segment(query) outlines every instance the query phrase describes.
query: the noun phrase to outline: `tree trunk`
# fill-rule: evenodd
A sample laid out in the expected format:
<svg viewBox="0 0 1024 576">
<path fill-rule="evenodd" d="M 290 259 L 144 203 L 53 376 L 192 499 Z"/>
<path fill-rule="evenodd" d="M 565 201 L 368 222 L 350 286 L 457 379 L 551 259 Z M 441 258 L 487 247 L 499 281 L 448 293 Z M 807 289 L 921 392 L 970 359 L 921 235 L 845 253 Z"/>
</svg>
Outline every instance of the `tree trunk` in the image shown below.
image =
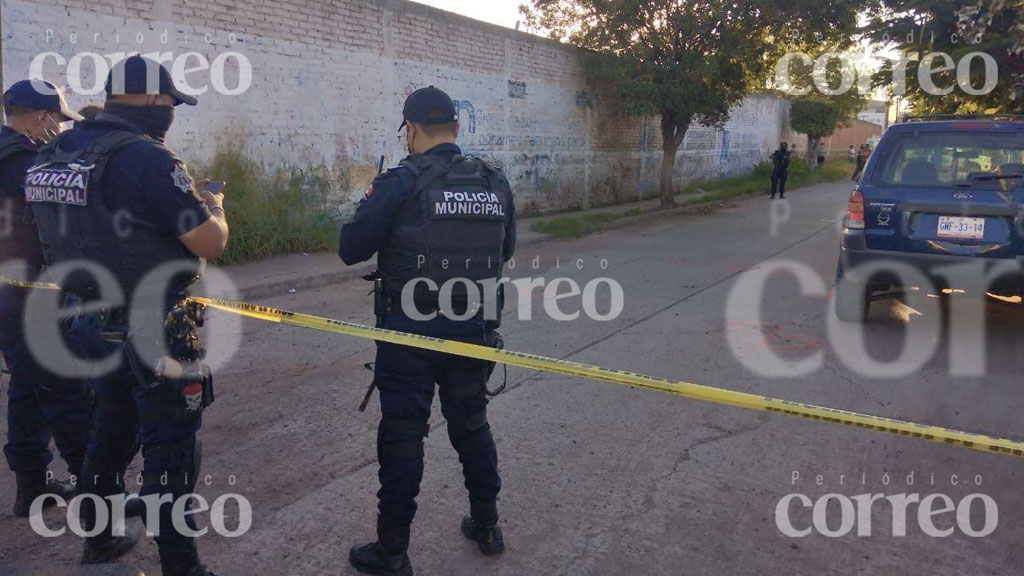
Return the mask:
<svg viewBox="0 0 1024 576">
<path fill-rule="evenodd" d="M 675 197 L 675 190 L 673 179 L 677 151 L 683 142 L 690 123 L 690 118 L 681 119 L 675 118 L 670 114 L 663 112 L 661 119 L 661 127 L 663 143 L 663 160 L 660 174 L 659 187 L 659 198 L 663 209 L 671 208 L 676 206 Z"/>
<path fill-rule="evenodd" d="M 808 167 L 810 170 L 814 170 L 816 166 L 816 159 L 817 139 L 809 135 L 807 137 L 807 149 L 806 158 L 808 163 Z"/>
</svg>

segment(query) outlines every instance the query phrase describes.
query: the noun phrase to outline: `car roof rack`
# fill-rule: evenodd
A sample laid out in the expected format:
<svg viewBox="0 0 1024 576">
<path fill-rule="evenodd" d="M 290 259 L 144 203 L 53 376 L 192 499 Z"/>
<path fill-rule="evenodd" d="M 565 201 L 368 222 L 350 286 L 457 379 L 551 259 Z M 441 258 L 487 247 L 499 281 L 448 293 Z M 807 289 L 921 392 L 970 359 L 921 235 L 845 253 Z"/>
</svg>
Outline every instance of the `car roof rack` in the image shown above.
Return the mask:
<svg viewBox="0 0 1024 576">
<path fill-rule="evenodd" d="M 931 121 L 954 120 L 1000 120 L 1019 121 L 1024 122 L 1024 115 L 1010 114 L 935 114 L 933 115 L 923 115 L 907 116 L 903 117 L 902 123 L 923 122 Z"/>
</svg>

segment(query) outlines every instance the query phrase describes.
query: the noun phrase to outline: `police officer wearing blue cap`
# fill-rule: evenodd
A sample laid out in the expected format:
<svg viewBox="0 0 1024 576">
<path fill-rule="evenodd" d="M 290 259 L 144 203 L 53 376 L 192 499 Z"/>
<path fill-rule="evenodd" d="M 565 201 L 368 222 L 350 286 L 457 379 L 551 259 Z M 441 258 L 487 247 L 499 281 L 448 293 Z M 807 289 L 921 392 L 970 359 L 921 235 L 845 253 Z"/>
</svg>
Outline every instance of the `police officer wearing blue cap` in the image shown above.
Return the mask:
<svg viewBox="0 0 1024 576">
<path fill-rule="evenodd" d="M 91 358 L 119 358 L 117 369 L 92 381 L 97 398 L 94 422 L 79 490 L 105 498 L 123 492 L 123 476 L 140 436 L 144 459 L 142 497 L 156 496 L 169 501 L 159 506 L 159 534 L 156 538 L 163 576 L 205 576 L 211 574 L 200 564 L 194 538 L 176 529 L 171 504 L 192 493 L 200 470 L 201 452 L 197 437 L 203 409 L 213 400 L 212 377 L 202 364 L 197 327 L 202 324 L 201 311 L 186 300 L 189 288 L 199 277 L 204 259 L 220 257 L 229 238 L 222 195 L 196 185 L 184 164 L 163 143 L 179 104 L 197 105 L 196 99 L 179 91 L 164 66 L 136 55 L 114 66 L 106 83 L 107 102 L 95 120 L 83 122 L 45 146 L 26 180 L 25 196 L 33 205 L 48 266 L 75 268 L 58 282 L 85 302 L 85 309 L 103 309 L 77 318 L 72 335 Z M 82 564 L 108 563 L 127 552 L 139 540 L 141 530 L 128 530 L 124 536 L 113 535 L 111 522 L 97 535 L 86 539 Z M 99 518 L 112 516 L 95 510 L 95 499 L 86 499 L 82 506 L 83 527 L 91 531 Z M 159 342 L 159 358 L 149 358 L 143 351 Z M 102 268 L 117 285 L 102 287 Z M 112 302 L 111 290 L 124 293 L 124 302 Z"/>
<path fill-rule="evenodd" d="M 0 213 L 6 215 L 0 227 L 0 349 L 11 376 L 8 391 L 8 440 L 3 449 L 10 469 L 16 474 L 16 491 L 13 512 L 16 517 L 28 517 L 33 500 L 45 494 L 55 494 L 67 499 L 73 496 L 74 488 L 70 482 L 56 482 L 47 469 L 53 458 L 48 446 L 52 437 L 73 478 L 79 476 L 86 450 L 92 406 L 91 388 L 82 380 L 64 379 L 45 369 L 30 352 L 24 336 L 24 326 L 36 320 L 24 316 L 25 285 L 16 285 L 17 281 L 35 281 L 45 262 L 31 211 L 25 201 L 23 189 L 27 170 L 32 166 L 39 145 L 53 140 L 65 122 L 80 120 L 79 116 L 69 109 L 60 90 L 51 83 L 39 80 L 23 80 L 12 85 L 3 95 L 5 123 L 0 132 Z M 45 499 L 44 504 L 53 505 L 57 500 Z"/>
<path fill-rule="evenodd" d="M 376 178 L 353 217 L 341 230 L 339 256 L 348 265 L 368 260 L 376 253 L 380 279 L 378 325 L 388 329 L 495 347 L 501 306 L 494 287 L 514 249 L 516 230 L 513 197 L 508 181 L 500 170 L 479 159 L 464 156 L 455 142 L 459 128 L 457 111 L 451 98 L 438 88 L 430 87 L 415 91 L 405 102 L 403 124 L 410 154 L 399 166 Z M 484 361 L 378 342 L 374 380 L 380 392 L 381 418 L 377 436 L 380 483 L 376 542 L 352 548 L 349 562 L 362 573 L 409 576 L 413 571 L 407 552 L 423 468 L 423 440 L 427 435 L 435 384 L 438 388 L 449 439 L 459 455 L 469 496 L 470 515 L 464 518 L 460 530 L 487 555 L 504 551 L 496 503 L 500 487 L 496 448 L 486 416 L 486 384 L 494 365 Z M 440 287 L 451 289 L 450 302 L 438 295 L 448 293 Z"/>
</svg>

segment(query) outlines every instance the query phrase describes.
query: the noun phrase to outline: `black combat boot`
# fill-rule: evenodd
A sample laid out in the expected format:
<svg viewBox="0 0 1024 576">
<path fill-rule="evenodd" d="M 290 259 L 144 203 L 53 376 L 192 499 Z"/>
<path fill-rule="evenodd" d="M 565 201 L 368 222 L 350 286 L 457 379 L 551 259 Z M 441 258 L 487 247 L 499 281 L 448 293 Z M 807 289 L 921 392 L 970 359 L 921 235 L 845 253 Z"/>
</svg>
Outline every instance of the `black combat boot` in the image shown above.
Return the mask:
<svg viewBox="0 0 1024 576">
<path fill-rule="evenodd" d="M 109 564 L 128 553 L 143 538 L 143 528 L 136 524 L 125 524 L 125 536 L 113 536 L 109 528 L 97 536 L 86 538 L 80 563 L 84 565 L 99 564 Z M 85 527 L 85 522 L 83 518 L 83 527 Z M 86 529 L 91 530 L 92 526 Z"/>
<path fill-rule="evenodd" d="M 173 546 L 164 544 L 158 547 L 161 566 L 163 576 L 216 576 L 215 574 L 207 570 L 200 562 L 195 542 L 190 540 L 182 544 Z"/>
<path fill-rule="evenodd" d="M 501 553 L 505 550 L 505 546 L 501 530 L 497 525 L 498 518 L 496 504 L 471 501 L 471 515 L 464 518 L 461 524 L 461 530 L 465 537 L 478 543 L 479 550 L 486 555 L 492 555 Z"/>
<path fill-rule="evenodd" d="M 28 473 L 16 473 L 16 495 L 12 513 L 19 518 L 28 518 L 32 504 L 38 497 L 48 494 L 53 494 L 61 497 L 66 501 L 74 496 L 76 487 L 69 481 L 47 480 L 48 471 L 44 469 Z M 51 498 L 44 501 L 44 508 L 56 505 L 57 501 Z"/>
<path fill-rule="evenodd" d="M 378 541 L 353 547 L 350 552 L 350 562 L 360 573 L 382 576 L 413 576 L 414 572 L 407 554 L 410 537 L 410 526 L 391 525 L 378 517 L 377 527 Z"/>
</svg>

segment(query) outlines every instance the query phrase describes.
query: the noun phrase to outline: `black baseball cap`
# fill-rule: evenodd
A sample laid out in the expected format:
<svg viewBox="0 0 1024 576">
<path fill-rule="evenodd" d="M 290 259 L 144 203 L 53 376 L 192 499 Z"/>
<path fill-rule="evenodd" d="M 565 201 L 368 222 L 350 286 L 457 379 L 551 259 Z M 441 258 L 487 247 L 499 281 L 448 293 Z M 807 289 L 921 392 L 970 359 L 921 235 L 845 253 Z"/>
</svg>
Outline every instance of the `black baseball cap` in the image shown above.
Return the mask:
<svg viewBox="0 0 1024 576">
<path fill-rule="evenodd" d="M 3 106 L 17 106 L 29 109 L 59 113 L 68 120 L 77 121 L 84 120 L 81 116 L 69 108 L 62 92 L 58 87 L 47 81 L 35 79 L 16 81 L 3 95 Z"/>
<path fill-rule="evenodd" d="M 419 124 L 429 125 L 446 124 L 458 121 L 458 114 L 454 102 L 447 93 L 433 86 L 416 90 L 405 101 L 403 112 L 403 121 L 400 126 L 399 131 L 410 121 Z"/>
<path fill-rule="evenodd" d="M 196 97 L 184 94 L 175 85 L 169 71 L 161 64 L 153 60 L 138 55 L 134 55 L 115 64 L 108 75 L 105 88 L 107 95 L 140 94 L 162 94 L 172 96 L 175 100 L 175 106 L 182 104 L 194 106 L 199 102 Z"/>
</svg>

